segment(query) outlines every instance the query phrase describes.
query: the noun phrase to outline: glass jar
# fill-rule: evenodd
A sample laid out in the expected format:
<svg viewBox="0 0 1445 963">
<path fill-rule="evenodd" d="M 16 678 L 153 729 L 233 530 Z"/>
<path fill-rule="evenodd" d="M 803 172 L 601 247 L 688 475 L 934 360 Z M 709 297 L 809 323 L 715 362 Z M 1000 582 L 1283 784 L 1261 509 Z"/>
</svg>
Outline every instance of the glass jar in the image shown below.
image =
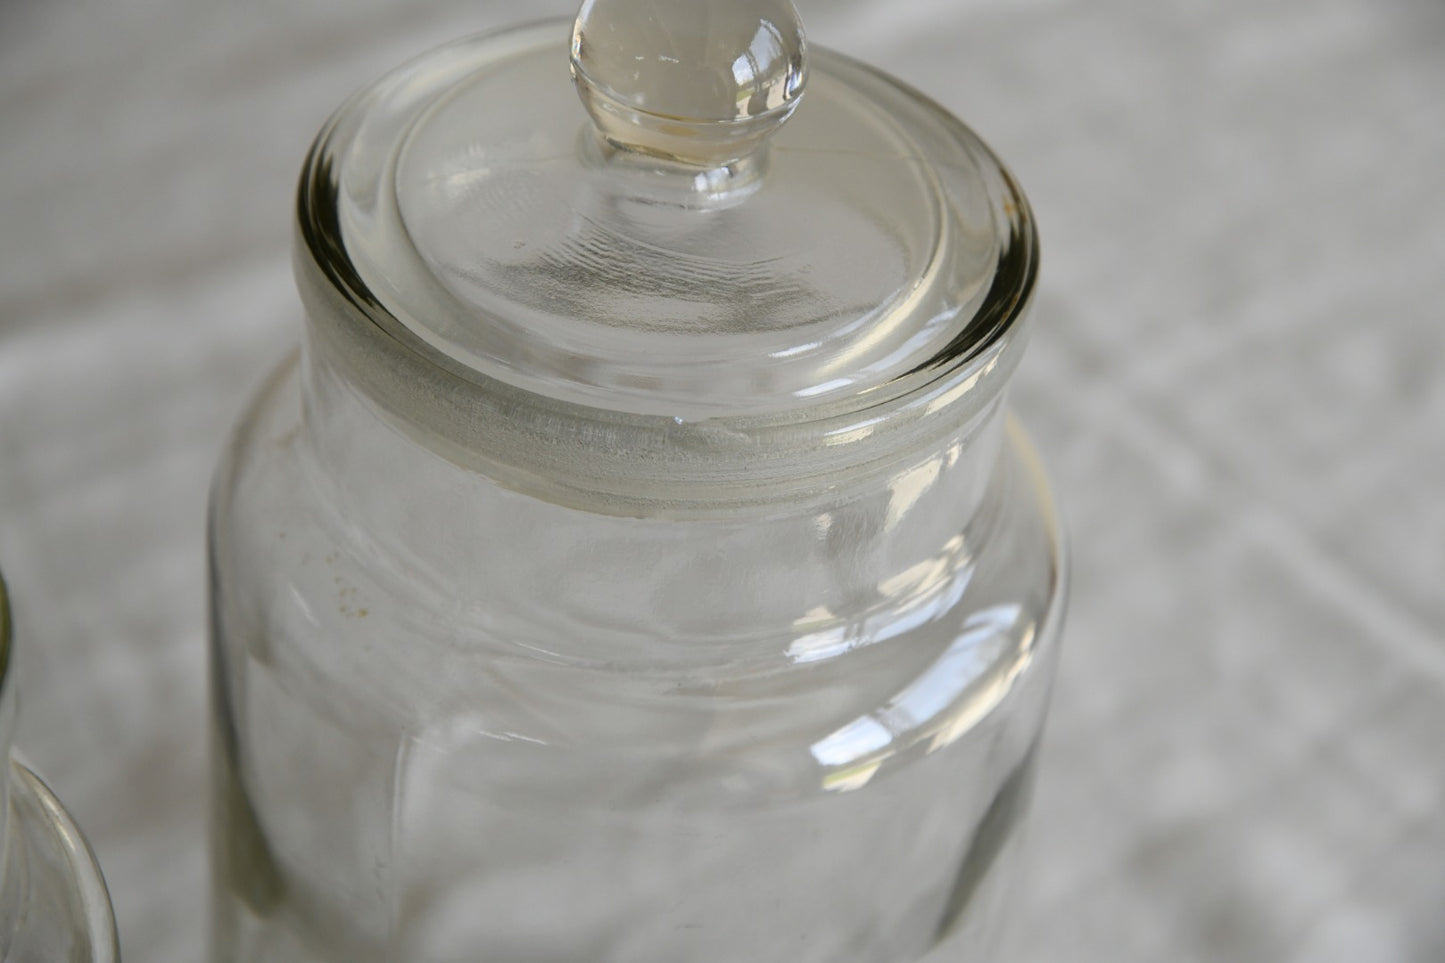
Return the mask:
<svg viewBox="0 0 1445 963">
<path fill-rule="evenodd" d="M 4 581 L 0 578 L 0 761 L 0 887 L 0 961 L 7 963 L 115 963 L 119 958 L 113 913 L 104 880 L 83 835 L 43 780 L 11 751 L 17 711 L 11 654 L 11 619 Z"/>
<path fill-rule="evenodd" d="M 1060 535 L 1039 470 L 1004 404 L 1036 278 L 1037 244 L 1025 197 L 977 137 L 918 93 L 837 54 L 808 49 L 788 0 L 715 4 L 588 0 L 574 26 L 544 24 L 462 41 L 412 62 L 351 99 L 321 132 L 301 178 L 295 272 L 307 314 L 303 349 L 271 377 L 242 421 L 214 486 L 210 532 L 215 740 L 213 961 L 285 963 L 519 961 L 909 961 L 940 948 L 985 960 L 1004 914 L 1065 597 Z"/>
</svg>

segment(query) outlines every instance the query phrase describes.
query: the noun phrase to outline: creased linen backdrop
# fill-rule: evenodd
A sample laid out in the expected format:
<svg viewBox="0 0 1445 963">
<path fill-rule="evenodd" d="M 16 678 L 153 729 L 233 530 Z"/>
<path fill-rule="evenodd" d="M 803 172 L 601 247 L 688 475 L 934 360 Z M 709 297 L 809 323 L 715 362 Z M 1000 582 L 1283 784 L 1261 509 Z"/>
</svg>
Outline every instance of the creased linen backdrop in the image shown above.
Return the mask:
<svg viewBox="0 0 1445 963">
<path fill-rule="evenodd" d="M 1051 467 L 1073 533 L 1074 599 L 1032 824 L 1033 875 L 1020 895 L 1016 960 L 1085 963 L 1344 961 L 1436 963 L 1445 956 L 1445 181 L 1445 6 L 1435 0 L 1307 0 L 1134 3 L 1118 0 L 799 0 L 812 38 L 898 73 L 963 117 L 997 149 L 1034 199 L 1045 251 L 1036 333 L 1013 397 Z M 17 613 L 22 747 L 89 833 L 111 886 L 128 960 L 185 963 L 201 958 L 205 907 L 205 646 L 203 529 L 209 474 L 246 395 L 296 340 L 300 321 L 287 261 L 294 180 L 310 138 L 343 96 L 405 58 L 453 36 L 568 10 L 568 4 L 389 0 L 10 0 L 0 6 L 0 557 Z"/>
</svg>

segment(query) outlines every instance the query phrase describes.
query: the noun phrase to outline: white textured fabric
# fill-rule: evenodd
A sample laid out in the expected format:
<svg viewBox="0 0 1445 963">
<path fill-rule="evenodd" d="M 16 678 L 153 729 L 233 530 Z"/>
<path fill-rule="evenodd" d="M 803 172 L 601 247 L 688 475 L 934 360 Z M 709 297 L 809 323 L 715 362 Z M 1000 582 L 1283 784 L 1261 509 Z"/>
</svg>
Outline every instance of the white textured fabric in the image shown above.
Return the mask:
<svg viewBox="0 0 1445 963">
<path fill-rule="evenodd" d="M 898 73 L 964 117 L 998 149 L 1032 195 L 1042 227 L 1045 279 L 1034 342 L 1014 396 L 1050 464 L 1072 528 L 1076 589 L 1033 825 L 1034 873 L 1020 901 L 1019 960 L 1111 963 L 1320 961 L 1436 963 L 1445 955 L 1445 300 L 1445 7 L 1436 0 L 1232 0 L 1148 4 L 1114 0 L 801 0 L 812 37 Z M 300 317 L 287 264 L 293 182 L 312 134 L 344 95 L 406 57 L 454 35 L 565 9 L 566 4 L 297 0 L 229 4 L 166 0 L 8 0 L 0 6 L 0 551 L 18 619 L 23 746 L 87 830 L 111 883 L 126 957 L 151 963 L 199 960 L 204 916 L 205 699 L 203 525 L 208 475 L 245 396 L 295 339 Z"/>
</svg>

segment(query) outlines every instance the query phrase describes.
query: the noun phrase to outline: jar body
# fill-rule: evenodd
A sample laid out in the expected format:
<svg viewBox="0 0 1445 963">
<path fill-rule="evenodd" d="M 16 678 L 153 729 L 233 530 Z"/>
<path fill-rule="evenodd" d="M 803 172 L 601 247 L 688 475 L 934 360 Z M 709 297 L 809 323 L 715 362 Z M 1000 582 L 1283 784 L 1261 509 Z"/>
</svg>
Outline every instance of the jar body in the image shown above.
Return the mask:
<svg viewBox="0 0 1445 963">
<path fill-rule="evenodd" d="M 613 515 L 552 503 L 449 461 L 435 444 L 370 404 L 315 340 L 271 379 L 244 421 L 216 480 L 211 521 L 214 730 L 214 963 L 382 961 L 901 961 L 920 959 L 941 945 L 967 959 L 987 959 L 1019 847 L 1017 830 L 1045 708 L 1064 594 L 1058 532 L 1028 449 L 995 398 L 937 450 L 921 452 L 880 479 L 731 511 Z"/>
</svg>

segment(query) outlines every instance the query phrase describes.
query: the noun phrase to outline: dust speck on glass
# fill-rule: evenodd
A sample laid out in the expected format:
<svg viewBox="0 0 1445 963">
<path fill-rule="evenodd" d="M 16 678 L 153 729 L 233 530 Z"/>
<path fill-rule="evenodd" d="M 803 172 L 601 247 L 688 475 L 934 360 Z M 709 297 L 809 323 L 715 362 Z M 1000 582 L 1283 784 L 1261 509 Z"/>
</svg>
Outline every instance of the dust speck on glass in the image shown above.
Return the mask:
<svg viewBox="0 0 1445 963">
<path fill-rule="evenodd" d="M 307 316 L 301 352 L 272 375 L 243 419 L 217 475 L 212 502 L 214 963 L 524 960 L 900 963 L 943 951 L 987 959 L 1005 921 L 1066 592 L 1059 531 L 1028 443 L 1006 413 L 1006 387 L 1024 344 L 1039 255 L 1031 211 L 1019 187 L 974 133 L 915 91 L 843 55 L 808 45 L 791 2 L 588 0 L 576 19 L 460 40 L 400 68 L 355 95 L 325 126 L 305 163 L 300 190 L 295 273 Z"/>
</svg>

